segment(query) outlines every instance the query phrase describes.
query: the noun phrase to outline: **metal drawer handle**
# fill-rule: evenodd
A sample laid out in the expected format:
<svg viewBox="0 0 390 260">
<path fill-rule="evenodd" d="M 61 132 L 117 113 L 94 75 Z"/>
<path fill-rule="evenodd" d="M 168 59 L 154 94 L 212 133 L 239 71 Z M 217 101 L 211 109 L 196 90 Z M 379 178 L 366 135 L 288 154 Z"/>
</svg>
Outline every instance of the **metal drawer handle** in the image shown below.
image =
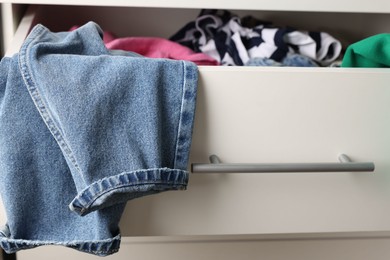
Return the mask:
<svg viewBox="0 0 390 260">
<path fill-rule="evenodd" d="M 191 166 L 193 173 L 252 173 L 293 172 L 373 172 L 375 168 L 374 162 L 352 162 L 348 156 L 342 153 L 338 158 L 340 162 L 336 163 L 282 163 L 260 164 L 251 164 L 229 163 L 221 163 L 217 155 L 211 155 L 209 158 L 211 163 L 206 164 L 198 163 L 193 163 Z"/>
</svg>

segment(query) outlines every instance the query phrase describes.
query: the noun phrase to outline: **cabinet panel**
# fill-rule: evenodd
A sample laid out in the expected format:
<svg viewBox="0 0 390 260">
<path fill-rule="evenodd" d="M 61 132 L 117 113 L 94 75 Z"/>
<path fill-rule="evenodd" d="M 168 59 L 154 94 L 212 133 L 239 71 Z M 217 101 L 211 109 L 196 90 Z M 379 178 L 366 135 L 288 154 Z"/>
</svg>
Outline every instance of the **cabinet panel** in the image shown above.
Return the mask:
<svg viewBox="0 0 390 260">
<path fill-rule="evenodd" d="M 369 237 L 371 238 L 351 239 L 342 238 L 334 239 L 306 239 L 292 240 L 288 239 L 282 240 L 254 240 L 250 239 L 232 240 L 192 240 L 184 239 L 173 241 L 169 241 L 149 239 L 145 240 L 128 238 L 123 239 L 120 251 L 116 254 L 103 258 L 112 260 L 135 259 L 142 260 L 157 259 L 164 260 L 179 259 L 196 260 L 200 259 L 209 260 L 219 259 L 230 260 L 242 259 L 243 260 L 262 259 L 285 260 L 327 260 L 332 259 L 355 260 L 388 260 L 390 255 L 390 238 L 385 238 Z M 73 249 L 52 246 L 21 251 L 18 255 L 18 260 L 28 260 L 37 259 L 42 260 L 61 259 L 86 260 L 101 259 L 101 258 L 72 250 Z"/>
<path fill-rule="evenodd" d="M 10 55 L 17 52 L 25 36 L 33 25 L 41 23 L 53 31 L 65 31 L 76 25 L 82 25 L 89 21 L 94 21 L 100 25 L 103 30 L 114 33 L 117 37 L 138 36 L 159 37 L 168 38 L 174 34 L 187 23 L 194 20 L 200 12 L 200 8 L 162 8 L 124 7 L 110 6 L 106 7 L 98 6 L 45 5 L 31 5 L 29 10 L 24 17 L 16 33 L 14 42 L 9 45 L 7 53 Z M 284 11 L 260 9 L 256 10 L 236 10 L 244 8 L 229 10 L 240 17 L 251 15 L 259 19 L 271 22 L 278 27 L 292 27 L 300 30 L 323 31 L 327 32 L 340 40 L 344 47 L 363 38 L 390 30 L 390 15 L 385 13 L 358 13 L 326 12 Z M 13 25 L 17 24 L 14 20 Z M 16 10 L 19 8 L 11 8 Z"/>
<path fill-rule="evenodd" d="M 170 0 L 163 1 L 155 0 L 146 0 L 142 1 L 134 0 L 113 0 L 109 1 L 99 0 L 83 0 L 82 5 L 93 6 L 131 6 L 168 8 L 209 8 L 216 9 L 221 8 L 232 9 L 267 10 L 296 11 L 349 12 L 364 12 L 377 13 L 390 12 L 390 4 L 385 0 L 376 0 L 368 2 L 359 2 L 359 4 L 352 4 L 347 0 L 335 0 L 321 1 L 299 0 L 295 1 L 283 0 L 268 1 L 262 0 L 247 0 L 243 1 L 225 0 L 215 0 L 211 1 L 205 0 L 192 1 Z M 81 5 L 79 1 L 75 0 L 13 0 L 11 2 L 16 3 L 47 4 L 76 5 Z"/>
<path fill-rule="evenodd" d="M 217 154 L 223 162 L 232 163 L 336 162 L 339 153 L 346 153 L 355 161 L 372 161 L 377 165 L 374 173 L 361 172 L 327 173 L 192 174 L 188 190 L 184 192 L 173 192 L 145 198 L 129 202 L 122 224 L 122 231 L 127 235 L 250 234 L 390 230 L 390 188 L 390 134 L 390 109 L 388 105 L 390 90 L 387 83 L 390 79 L 390 72 L 386 70 L 333 69 L 219 68 L 201 67 L 200 72 L 200 85 L 192 150 L 191 162 L 207 162 L 209 154 Z"/>
</svg>

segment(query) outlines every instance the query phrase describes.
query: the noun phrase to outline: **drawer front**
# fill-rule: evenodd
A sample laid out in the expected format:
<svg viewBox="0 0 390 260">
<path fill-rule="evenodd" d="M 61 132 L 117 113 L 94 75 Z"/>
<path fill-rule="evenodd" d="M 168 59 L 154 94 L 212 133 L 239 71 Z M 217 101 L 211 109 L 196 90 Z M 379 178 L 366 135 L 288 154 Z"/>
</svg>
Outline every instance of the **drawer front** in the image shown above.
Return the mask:
<svg viewBox="0 0 390 260">
<path fill-rule="evenodd" d="M 251 68 L 220 68 L 201 67 L 200 72 L 200 83 L 191 159 L 192 163 L 208 162 L 208 155 L 217 154 L 223 163 L 294 163 L 337 162 L 338 154 L 345 153 L 354 161 L 371 161 L 375 163 L 375 172 L 276 173 L 192 174 L 187 191 L 161 194 L 129 202 L 122 223 L 122 231 L 127 235 L 246 234 L 377 231 L 390 230 L 390 85 L 390 70 L 333 69 Z"/>
<path fill-rule="evenodd" d="M 216 259 L 233 260 L 240 259 L 244 260 L 261 259 L 284 260 L 327 260 L 332 259 L 355 260 L 365 260 L 369 259 L 378 260 L 388 260 L 390 253 L 390 239 L 369 237 L 371 238 L 351 239 L 342 238 L 334 239 L 321 239 L 277 240 L 273 239 L 267 240 L 245 240 L 245 242 L 238 240 L 190 240 L 183 238 L 176 240 L 160 238 L 153 239 L 131 238 L 123 238 L 119 252 L 103 259 L 118 260 L 126 260 L 130 258 L 140 260 L 156 259 L 163 260 L 181 259 L 192 260 L 212 260 Z M 51 247 L 43 247 L 32 250 L 23 250 L 17 253 L 17 260 L 50 260 L 54 259 L 59 260 L 93 260 L 100 259 L 95 256 L 83 253 L 67 248 L 55 246 Z"/>
</svg>

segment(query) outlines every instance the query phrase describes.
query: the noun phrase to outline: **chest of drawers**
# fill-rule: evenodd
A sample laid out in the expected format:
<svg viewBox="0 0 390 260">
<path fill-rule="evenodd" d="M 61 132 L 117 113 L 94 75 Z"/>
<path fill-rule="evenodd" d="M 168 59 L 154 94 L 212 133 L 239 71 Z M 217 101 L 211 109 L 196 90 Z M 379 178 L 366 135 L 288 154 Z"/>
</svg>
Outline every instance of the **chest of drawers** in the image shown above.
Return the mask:
<svg viewBox="0 0 390 260">
<path fill-rule="evenodd" d="M 366 232 L 390 232 L 390 70 L 382 69 L 239 67 L 217 67 L 199 66 L 199 92 L 191 156 L 191 163 L 207 163 L 210 155 L 217 154 L 223 163 L 320 163 L 337 162 L 339 155 L 345 153 L 355 162 L 374 162 L 375 172 L 357 172 L 231 173 L 192 173 L 188 191 L 167 193 L 143 198 L 129 202 L 121 223 L 123 236 L 240 235 L 295 234 L 348 232 L 352 234 Z M 185 23 L 195 18 L 200 8 L 229 8 L 240 14 L 253 14 L 259 17 L 306 29 L 327 30 L 342 40 L 345 46 L 366 36 L 388 30 L 390 6 L 385 0 L 351 6 L 347 1 L 320 2 L 304 1 L 246 1 L 242 4 L 238 2 L 204 1 L 192 3 L 171 0 L 164 4 L 157 1 L 113 1 L 109 3 L 86 1 L 83 6 L 70 6 L 71 2 L 23 1 L 32 5 L 19 25 L 8 53 L 15 53 L 32 25 L 42 23 L 54 30 L 64 30 L 89 20 L 97 21 L 103 28 L 114 32 L 118 35 L 153 36 L 168 37 Z M 56 4 L 51 6 L 35 4 Z"/>
</svg>

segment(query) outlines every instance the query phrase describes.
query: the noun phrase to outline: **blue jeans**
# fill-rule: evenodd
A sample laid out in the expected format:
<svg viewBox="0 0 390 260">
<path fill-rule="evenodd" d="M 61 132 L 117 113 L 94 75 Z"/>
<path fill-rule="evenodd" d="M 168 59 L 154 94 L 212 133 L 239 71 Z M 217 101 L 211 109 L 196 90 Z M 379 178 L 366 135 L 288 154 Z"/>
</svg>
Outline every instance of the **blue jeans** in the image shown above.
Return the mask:
<svg viewBox="0 0 390 260">
<path fill-rule="evenodd" d="M 8 253 L 48 244 L 61 245 L 97 255 L 108 255 L 117 251 L 120 243 L 119 223 L 126 201 L 143 196 L 170 190 L 186 190 L 188 179 L 187 166 L 192 134 L 197 88 L 197 67 L 191 62 L 144 58 L 125 52 L 109 52 L 102 41 L 102 30 L 95 24 L 91 22 L 74 31 L 53 33 L 41 25 L 37 25 L 28 36 L 19 53 L 11 58 L 4 58 L 0 64 L 0 192 L 6 212 L 7 224 L 0 231 L 0 245 Z"/>
</svg>

